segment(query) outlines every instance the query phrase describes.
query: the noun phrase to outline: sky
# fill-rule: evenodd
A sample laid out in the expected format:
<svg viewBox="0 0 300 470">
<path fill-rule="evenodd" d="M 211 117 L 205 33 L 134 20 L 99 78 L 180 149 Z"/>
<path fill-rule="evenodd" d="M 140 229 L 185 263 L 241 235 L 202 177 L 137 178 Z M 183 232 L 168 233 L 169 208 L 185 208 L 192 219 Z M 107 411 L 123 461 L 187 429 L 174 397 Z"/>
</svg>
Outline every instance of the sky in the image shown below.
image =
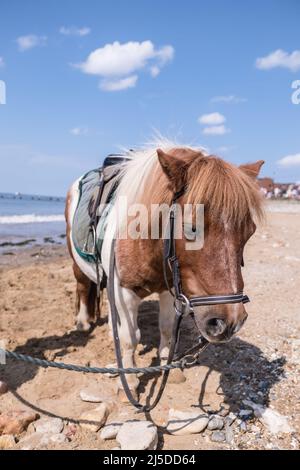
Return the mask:
<svg viewBox="0 0 300 470">
<path fill-rule="evenodd" d="M 235 164 L 265 159 L 262 175 L 272 177 L 281 182 L 300 181 L 300 38 L 299 34 L 300 4 L 299 0 L 247 0 L 240 2 L 233 0 L 113 0 L 109 1 L 97 0 L 0 0 L 0 104 L 0 125 L 0 192 L 19 192 L 63 196 L 74 179 L 83 173 L 100 165 L 106 155 L 118 151 L 120 147 L 136 147 L 150 140 L 156 130 L 170 139 L 201 146 Z"/>
</svg>

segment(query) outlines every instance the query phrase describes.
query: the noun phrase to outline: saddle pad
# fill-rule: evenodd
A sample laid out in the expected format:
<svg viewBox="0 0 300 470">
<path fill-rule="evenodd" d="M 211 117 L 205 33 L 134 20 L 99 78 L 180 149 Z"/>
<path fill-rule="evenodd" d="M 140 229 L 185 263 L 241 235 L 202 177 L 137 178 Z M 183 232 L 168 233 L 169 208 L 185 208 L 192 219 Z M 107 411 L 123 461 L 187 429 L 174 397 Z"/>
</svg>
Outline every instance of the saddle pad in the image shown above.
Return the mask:
<svg viewBox="0 0 300 470">
<path fill-rule="evenodd" d="M 96 246 L 99 256 L 101 256 L 101 251 L 106 225 L 106 221 L 110 211 L 116 188 L 120 179 L 120 170 L 127 159 L 122 162 L 92 170 L 85 174 L 79 181 L 79 197 L 72 224 L 72 239 L 77 253 L 85 260 L 91 262 L 95 262 L 94 249 L 94 239 L 93 234 L 90 230 L 90 225 L 91 219 L 100 187 L 101 193 L 101 198 L 99 207 L 97 209 L 97 215 L 99 219 L 97 224 L 96 235 Z"/>
<path fill-rule="evenodd" d="M 92 170 L 85 174 L 79 181 L 79 197 L 77 206 L 72 223 L 72 239 L 76 250 L 81 257 L 88 261 L 94 261 L 93 251 L 94 253 L 93 238 L 90 232 L 91 208 L 97 196 L 102 177 L 102 171 L 100 167 L 99 169 Z"/>
</svg>

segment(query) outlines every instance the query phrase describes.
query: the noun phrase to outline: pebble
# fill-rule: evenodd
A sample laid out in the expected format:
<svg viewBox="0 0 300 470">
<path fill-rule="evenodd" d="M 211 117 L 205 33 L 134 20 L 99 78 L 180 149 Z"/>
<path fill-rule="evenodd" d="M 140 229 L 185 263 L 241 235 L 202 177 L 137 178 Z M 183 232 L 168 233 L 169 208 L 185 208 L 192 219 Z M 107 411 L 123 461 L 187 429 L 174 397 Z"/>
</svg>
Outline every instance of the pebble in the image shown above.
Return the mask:
<svg viewBox="0 0 300 470">
<path fill-rule="evenodd" d="M 239 428 L 242 432 L 246 432 L 247 430 L 247 425 L 245 421 L 242 421 L 239 426 Z"/>
<path fill-rule="evenodd" d="M 70 439 L 77 433 L 78 427 L 77 425 L 73 423 L 69 423 L 66 427 L 64 431 L 65 436 Z"/>
<path fill-rule="evenodd" d="M 42 434 L 34 433 L 21 439 L 18 444 L 20 449 L 23 450 L 35 450 L 40 448 L 41 447 L 41 443 L 40 442 L 43 436 Z"/>
<path fill-rule="evenodd" d="M 95 432 L 96 432 L 105 424 L 109 411 L 108 407 L 106 403 L 101 403 L 98 407 L 92 410 L 84 412 L 80 417 L 79 419 L 87 422 L 80 422 L 80 426 L 85 429 Z"/>
<path fill-rule="evenodd" d="M 64 425 L 63 420 L 60 418 L 50 418 L 44 417 L 46 418 L 42 418 L 35 423 L 34 424 L 35 431 L 38 433 L 45 434 L 58 434 L 62 432 Z"/>
<path fill-rule="evenodd" d="M 251 410 L 240 410 L 239 415 L 240 418 L 245 419 L 246 419 L 253 415 L 253 411 Z"/>
<path fill-rule="evenodd" d="M 97 403 L 101 403 L 108 399 L 109 398 L 107 394 L 102 393 L 101 391 L 97 392 L 90 391 L 89 389 L 83 389 L 85 390 L 81 390 L 79 394 L 82 401 L 87 402 Z"/>
<path fill-rule="evenodd" d="M 217 415 L 212 415 L 209 419 L 209 421 L 207 427 L 208 430 L 221 430 L 224 426 L 224 421 L 222 417 Z"/>
<path fill-rule="evenodd" d="M 13 435 L 3 435 L 1 436 L 0 437 L 0 450 L 6 450 L 15 448 L 16 444 L 16 443 L 15 439 Z"/>
<path fill-rule="evenodd" d="M 30 423 L 38 419 L 39 415 L 35 413 L 25 410 L 13 410 L 15 411 L 10 411 L 0 414 L 0 434 L 9 434 L 18 435 L 25 431 Z"/>
<path fill-rule="evenodd" d="M 221 403 L 221 409 L 218 413 L 218 415 L 222 417 L 226 417 L 229 413 L 229 409 L 228 405 L 223 403 L 222 405 Z"/>
<path fill-rule="evenodd" d="M 8 386 L 6 382 L 2 381 L 0 381 L 0 395 L 2 395 L 6 393 L 7 393 L 8 389 Z"/>
<path fill-rule="evenodd" d="M 233 422 L 237 419 L 237 416 L 232 412 L 231 411 L 227 417 L 225 417 L 225 424 L 228 424 L 226 425 L 231 426 Z"/>
<path fill-rule="evenodd" d="M 123 424 L 124 423 L 120 423 L 116 424 L 108 424 L 103 427 L 100 434 L 101 439 L 105 440 L 114 439 L 115 439 L 118 433 L 118 432 Z"/>
<path fill-rule="evenodd" d="M 211 434 L 210 438 L 212 442 L 225 442 L 226 440 L 226 434 L 222 431 L 215 431 Z"/>
<path fill-rule="evenodd" d="M 234 433 L 232 427 L 228 425 L 225 425 L 225 434 L 226 442 L 229 444 L 233 444 L 234 442 Z"/>
<path fill-rule="evenodd" d="M 42 446 L 46 446 L 50 444 L 50 443 L 61 444 L 69 441 L 66 435 L 59 433 L 57 434 L 44 434 L 42 437 L 40 441 L 40 445 Z"/>
<path fill-rule="evenodd" d="M 180 384 L 185 382 L 186 380 L 186 378 L 182 370 L 178 369 L 174 369 L 170 371 L 168 382 L 174 384 Z"/>
<path fill-rule="evenodd" d="M 170 434 L 177 435 L 186 435 L 190 434 L 199 433 L 203 431 L 207 426 L 209 419 L 208 415 L 201 413 L 198 411 L 182 411 L 171 409 L 170 408 L 168 422 L 166 429 Z"/>
<path fill-rule="evenodd" d="M 157 446 L 158 440 L 158 435 L 156 426 L 154 426 L 152 422 L 148 421 L 126 421 L 121 427 L 117 434 L 116 439 L 122 450 L 155 450 Z"/>
</svg>

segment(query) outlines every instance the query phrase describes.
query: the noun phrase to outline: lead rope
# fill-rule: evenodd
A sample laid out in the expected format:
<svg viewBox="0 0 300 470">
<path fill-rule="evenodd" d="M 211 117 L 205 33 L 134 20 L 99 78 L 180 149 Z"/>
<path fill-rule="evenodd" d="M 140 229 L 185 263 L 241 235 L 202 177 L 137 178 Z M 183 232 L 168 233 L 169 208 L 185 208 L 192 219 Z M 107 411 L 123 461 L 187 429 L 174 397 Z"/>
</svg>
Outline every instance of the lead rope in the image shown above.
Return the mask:
<svg viewBox="0 0 300 470">
<path fill-rule="evenodd" d="M 108 284 L 108 295 L 111 311 L 111 319 L 117 363 L 118 368 L 123 368 L 122 355 L 118 330 L 118 325 L 120 321 L 115 301 L 114 274 L 115 276 L 115 239 L 113 239 L 111 247 L 109 271 Z M 136 408 L 137 408 L 139 413 L 144 412 L 148 412 L 155 408 L 161 398 L 167 382 L 170 370 L 166 370 L 163 374 L 160 386 L 157 395 L 152 404 L 147 405 L 143 405 L 136 400 L 133 396 L 124 373 L 120 372 L 120 379 L 126 395 L 130 403 Z M 172 330 L 172 335 L 168 358 L 167 359 L 167 365 L 171 364 L 173 359 L 178 341 L 180 325 L 182 318 L 182 313 L 176 310 L 176 312 Z"/>
</svg>

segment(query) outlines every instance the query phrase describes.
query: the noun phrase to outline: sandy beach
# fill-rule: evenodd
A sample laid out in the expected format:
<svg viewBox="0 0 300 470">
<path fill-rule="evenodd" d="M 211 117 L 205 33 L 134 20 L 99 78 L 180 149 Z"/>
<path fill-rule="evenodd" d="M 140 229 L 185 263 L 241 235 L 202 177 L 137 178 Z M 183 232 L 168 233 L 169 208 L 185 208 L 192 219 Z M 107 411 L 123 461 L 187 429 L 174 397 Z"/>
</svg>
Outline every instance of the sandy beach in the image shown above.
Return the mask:
<svg viewBox="0 0 300 470">
<path fill-rule="evenodd" d="M 247 308 L 249 316 L 244 327 L 230 343 L 216 346 L 211 345 L 203 355 L 199 366 L 185 371 L 185 383 L 169 383 L 161 402 L 149 417 L 159 428 L 159 449 L 299 449 L 300 413 L 299 349 L 300 259 L 300 222 L 299 209 L 290 211 L 287 203 L 272 206 L 272 211 L 268 211 L 265 225 L 259 228 L 246 247 L 244 273 L 245 291 L 252 300 Z M 90 333 L 75 332 L 74 324 L 75 282 L 65 245 L 48 244 L 23 249 L 10 247 L 0 256 L 0 336 L 7 349 L 42 358 L 76 364 L 106 365 L 114 362 L 113 344 L 108 334 L 107 315 L 107 302 L 102 307 L 101 319 Z M 0 368 L 0 379 L 8 384 L 9 391 L 0 397 L 0 413 L 23 408 L 36 412 L 41 416 L 55 416 L 63 419 L 67 441 L 30 444 L 35 448 L 80 449 L 111 449 L 117 446 L 115 439 L 102 441 L 99 433 L 81 426 L 80 417 L 83 413 L 94 409 L 97 404 L 83 401 L 80 397 L 81 390 L 100 391 L 111 398 L 112 408 L 107 422 L 119 422 L 129 418 L 142 419 L 130 406 L 118 402 L 115 392 L 117 379 L 96 375 L 46 369 L 10 360 Z M 233 442 L 212 442 L 210 430 L 190 436 L 174 436 L 166 433 L 164 427 L 168 419 L 169 409 L 190 410 L 204 409 L 207 413 L 216 413 L 223 407 L 237 415 L 246 408 L 245 399 L 274 410 L 287 418 L 293 432 L 272 434 L 266 425 L 251 413 L 245 422 L 239 418 L 233 426 Z M 139 323 L 142 334 L 142 343 L 138 349 L 138 366 L 155 364 L 159 337 L 157 318 L 158 308 L 156 300 L 153 296 L 144 302 L 140 312 Z M 143 402 L 155 381 L 153 377 L 141 377 L 140 395 Z M 16 449 L 24 447 L 24 439 L 33 438 L 34 430 L 31 426 L 17 437 Z"/>
</svg>

